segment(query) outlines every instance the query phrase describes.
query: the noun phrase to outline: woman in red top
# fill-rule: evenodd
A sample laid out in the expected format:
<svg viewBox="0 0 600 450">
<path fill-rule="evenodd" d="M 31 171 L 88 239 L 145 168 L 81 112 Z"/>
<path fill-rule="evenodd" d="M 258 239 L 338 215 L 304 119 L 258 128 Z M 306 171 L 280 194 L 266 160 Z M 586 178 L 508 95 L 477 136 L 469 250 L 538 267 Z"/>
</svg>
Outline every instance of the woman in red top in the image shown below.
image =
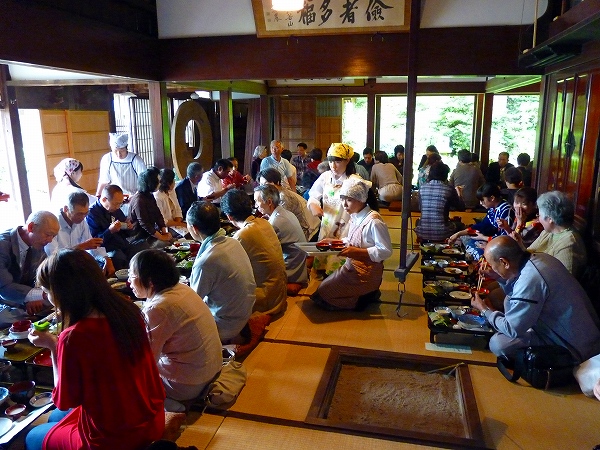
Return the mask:
<svg viewBox="0 0 600 450">
<path fill-rule="evenodd" d="M 120 295 L 109 286 L 95 260 L 86 251 L 63 249 L 46 259 L 38 271 L 38 282 L 62 316 L 63 330 L 58 337 L 48 332 L 30 331 L 29 339 L 34 345 L 50 349 L 53 363 L 54 379 L 53 401 L 60 411 L 70 410 L 62 420 L 41 425 L 33 429 L 26 438 L 27 450 L 42 449 L 144 449 L 153 441 L 161 438 L 164 430 L 164 391 L 150 347 L 141 313 L 137 306 Z"/>
</svg>

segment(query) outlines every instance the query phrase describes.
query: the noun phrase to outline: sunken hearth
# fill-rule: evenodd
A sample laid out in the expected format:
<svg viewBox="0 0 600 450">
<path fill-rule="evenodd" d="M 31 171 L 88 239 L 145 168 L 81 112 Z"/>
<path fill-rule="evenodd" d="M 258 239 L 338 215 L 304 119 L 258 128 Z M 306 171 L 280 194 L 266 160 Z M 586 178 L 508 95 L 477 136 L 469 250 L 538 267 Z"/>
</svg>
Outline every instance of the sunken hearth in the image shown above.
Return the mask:
<svg viewBox="0 0 600 450">
<path fill-rule="evenodd" d="M 363 434 L 421 443 L 436 444 L 459 448 L 484 448 L 485 444 L 467 365 L 447 359 L 359 350 L 353 351 L 333 349 L 306 420 L 309 424 Z"/>
</svg>

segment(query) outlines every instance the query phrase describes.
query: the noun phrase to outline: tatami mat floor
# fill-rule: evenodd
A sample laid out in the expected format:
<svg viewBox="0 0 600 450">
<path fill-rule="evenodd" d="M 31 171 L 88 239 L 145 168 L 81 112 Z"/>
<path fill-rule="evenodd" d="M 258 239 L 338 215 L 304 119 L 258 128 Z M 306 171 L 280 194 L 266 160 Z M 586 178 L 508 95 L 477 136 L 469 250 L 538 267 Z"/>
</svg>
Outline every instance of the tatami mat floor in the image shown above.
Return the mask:
<svg viewBox="0 0 600 450">
<path fill-rule="evenodd" d="M 217 450 L 234 448 L 311 450 L 325 448 L 427 449 L 433 447 L 370 437 L 352 435 L 341 432 L 312 429 L 304 423 L 332 347 L 367 349 L 454 359 L 468 363 L 487 449 L 591 449 L 600 442 L 600 405 L 597 401 L 587 398 L 574 386 L 559 391 L 547 392 L 534 389 L 523 383 L 512 384 L 505 380 L 494 365 L 496 359 L 486 348 L 486 340 L 481 337 L 438 335 L 436 341 L 440 346 L 435 349 L 427 349 L 430 340 L 426 313 L 423 308 L 422 281 L 418 262 L 407 276 L 405 285 L 399 284 L 393 272 L 398 267 L 401 217 L 399 213 L 381 210 L 390 231 L 395 249 L 392 257 L 386 261 L 382 286 L 382 303 L 370 305 L 365 312 L 326 312 L 314 306 L 309 297 L 319 284 L 313 281 L 298 297 L 289 297 L 287 311 L 270 324 L 264 340 L 244 361 L 248 374 L 247 383 L 238 400 L 225 417 L 192 412 L 178 442 L 179 446 L 194 445 L 201 449 Z M 463 223 L 472 223 L 472 217 L 481 217 L 482 213 L 463 213 Z M 405 289 L 399 314 L 396 310 L 400 294 Z M 409 235 L 409 246 L 414 242 Z"/>
</svg>

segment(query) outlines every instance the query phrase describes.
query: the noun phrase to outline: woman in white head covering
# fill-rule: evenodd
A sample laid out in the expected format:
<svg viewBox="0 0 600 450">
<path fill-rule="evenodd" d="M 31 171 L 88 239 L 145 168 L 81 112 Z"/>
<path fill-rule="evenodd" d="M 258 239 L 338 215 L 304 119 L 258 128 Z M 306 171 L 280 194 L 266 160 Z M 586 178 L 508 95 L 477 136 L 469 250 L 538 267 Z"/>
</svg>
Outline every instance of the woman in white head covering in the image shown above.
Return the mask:
<svg viewBox="0 0 600 450">
<path fill-rule="evenodd" d="M 338 143 L 332 143 L 327 154 L 327 160 L 329 164 L 330 170 L 322 173 L 314 183 L 309 192 L 308 207 L 314 216 L 321 217 L 322 221 L 318 239 L 331 238 L 339 239 L 347 235 L 346 227 L 349 216 L 343 209 L 339 195 L 339 191 L 343 182 L 355 173 L 354 164 L 350 163 L 354 151 L 352 147 L 346 144 Z"/>
<path fill-rule="evenodd" d="M 381 294 L 379 290 L 382 281 L 383 267 L 383 261 L 392 255 L 392 246 L 388 228 L 377 211 L 377 202 L 371 188 L 371 183 L 359 177 L 351 177 L 343 182 L 339 193 L 344 210 L 350 215 L 348 234 L 343 240 L 346 245 L 345 249 L 341 251 L 340 256 L 346 257 L 344 264 L 323 281 L 311 299 L 320 306 L 329 310 L 349 309 L 362 310 L 371 302 L 378 301 Z"/>
<path fill-rule="evenodd" d="M 345 180 L 352 176 L 361 178 L 355 174 L 356 170 L 354 165 L 351 161 L 354 151 L 350 145 L 339 143 L 333 143 L 327 151 L 327 161 L 329 165 L 329 170 L 321 174 L 314 183 L 310 190 L 307 205 L 313 215 L 322 219 L 319 234 L 319 241 L 327 238 L 340 239 L 347 235 L 347 226 L 349 219 L 348 213 L 344 209 L 339 194 L 342 184 Z M 329 257 L 316 257 L 313 266 L 315 270 L 324 270 L 328 275 L 343 264 L 343 258 Z"/>
<path fill-rule="evenodd" d="M 146 169 L 146 165 L 140 156 L 132 152 L 128 151 L 129 138 L 128 134 L 109 133 L 109 138 L 111 151 L 103 156 L 100 162 L 99 177 L 96 195 L 100 196 L 104 187 L 109 184 L 115 184 L 121 187 L 124 193 L 129 196 L 133 195 L 137 190 L 137 182 L 139 174 Z"/>
<path fill-rule="evenodd" d="M 53 189 L 50 198 L 50 211 L 57 215 L 67 203 L 69 194 L 73 192 L 87 192 L 78 184 L 83 174 L 83 165 L 79 160 L 72 158 L 65 158 L 59 162 L 53 171 L 57 184 Z M 90 206 L 97 199 L 90 196 Z"/>
</svg>

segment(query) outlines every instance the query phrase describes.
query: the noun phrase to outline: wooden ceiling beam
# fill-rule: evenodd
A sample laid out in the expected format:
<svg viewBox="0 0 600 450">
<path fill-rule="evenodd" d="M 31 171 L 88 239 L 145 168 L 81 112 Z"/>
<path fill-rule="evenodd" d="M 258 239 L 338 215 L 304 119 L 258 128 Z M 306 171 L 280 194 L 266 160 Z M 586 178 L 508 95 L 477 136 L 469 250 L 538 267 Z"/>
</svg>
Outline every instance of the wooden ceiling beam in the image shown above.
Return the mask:
<svg viewBox="0 0 600 450">
<path fill-rule="evenodd" d="M 283 87 L 270 87 L 267 94 L 272 96 L 291 95 L 332 95 L 337 96 L 342 95 L 355 96 L 359 96 L 371 94 L 382 95 L 406 95 L 407 89 L 407 83 L 376 83 L 372 85 L 358 86 L 305 86 Z M 429 94 L 452 95 L 485 93 L 486 82 L 427 82 L 417 84 L 417 95 Z"/>
</svg>

